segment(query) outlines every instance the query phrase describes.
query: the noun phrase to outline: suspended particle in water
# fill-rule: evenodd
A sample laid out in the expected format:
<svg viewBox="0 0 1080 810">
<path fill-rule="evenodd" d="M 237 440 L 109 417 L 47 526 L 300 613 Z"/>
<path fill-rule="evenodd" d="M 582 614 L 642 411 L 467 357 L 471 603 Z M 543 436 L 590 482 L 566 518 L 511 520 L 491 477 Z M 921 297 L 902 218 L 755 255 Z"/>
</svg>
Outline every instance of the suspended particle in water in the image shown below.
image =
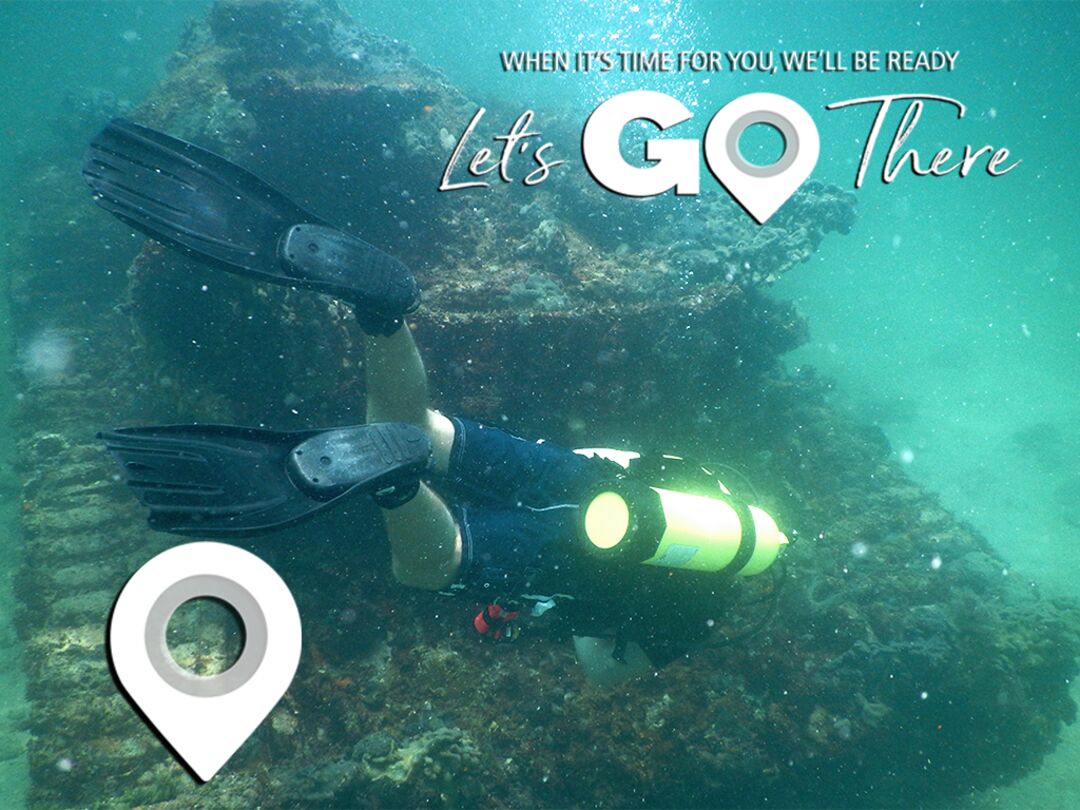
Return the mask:
<svg viewBox="0 0 1080 810">
<path fill-rule="evenodd" d="M 66 373 L 71 363 L 74 347 L 72 339 L 63 333 L 53 329 L 47 329 L 31 339 L 19 352 L 19 364 L 23 372 L 32 377 L 40 379 L 53 379 Z"/>
<path fill-rule="evenodd" d="M 857 541 L 851 545 L 851 552 L 854 557 L 858 559 L 864 558 L 867 556 L 869 549 L 866 543 L 861 541 Z"/>
<path fill-rule="evenodd" d="M 133 43 L 139 40 L 140 36 L 138 32 L 132 29 L 127 29 L 121 35 L 122 40 L 127 43 Z"/>
<path fill-rule="evenodd" d="M 931 560 L 930 565 L 933 570 L 937 570 L 941 568 L 942 564 L 942 560 L 940 556 L 935 554 Z"/>
<path fill-rule="evenodd" d="M 74 763 L 72 759 L 68 757 L 63 757 L 56 762 L 56 768 L 60 771 L 66 773 L 71 772 L 74 767 Z"/>
<path fill-rule="evenodd" d="M 900 451 L 899 456 L 901 462 L 905 464 L 911 464 L 914 459 L 914 455 L 913 451 L 909 448 L 905 448 Z"/>
</svg>

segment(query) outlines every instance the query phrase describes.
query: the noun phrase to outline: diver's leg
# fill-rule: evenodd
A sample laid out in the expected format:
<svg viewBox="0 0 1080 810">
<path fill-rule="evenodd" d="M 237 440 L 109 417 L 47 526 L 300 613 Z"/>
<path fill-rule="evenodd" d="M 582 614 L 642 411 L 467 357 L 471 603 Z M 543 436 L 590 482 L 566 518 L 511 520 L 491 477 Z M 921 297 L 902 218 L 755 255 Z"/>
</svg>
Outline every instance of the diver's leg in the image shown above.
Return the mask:
<svg viewBox="0 0 1080 810">
<path fill-rule="evenodd" d="M 366 344 L 367 422 L 394 421 L 411 423 L 425 430 L 432 442 L 434 468 L 441 472 L 446 472 L 454 436 L 454 425 L 448 418 L 428 408 L 426 372 L 409 328 L 405 325 L 389 336 L 368 335 Z M 403 584 L 426 589 L 437 589 L 449 585 L 456 577 L 461 561 L 461 535 L 446 505 L 426 484 L 421 484 L 416 496 L 397 508 L 383 510 L 392 551 L 394 576 Z"/>
<path fill-rule="evenodd" d="M 462 548 L 460 532 L 447 506 L 426 484 L 421 483 L 418 493 L 408 502 L 394 509 L 383 509 L 392 555 L 392 568 L 395 578 L 403 584 L 413 587 L 436 590 L 447 586 L 456 579 L 461 562 Z"/>
<path fill-rule="evenodd" d="M 450 419 L 429 408 L 426 374 L 423 363 L 407 323 L 390 336 L 367 335 L 366 345 L 367 422 L 388 421 L 401 421 L 416 425 L 425 431 L 432 442 L 434 470 L 441 473 L 446 473 L 454 437 L 454 426 Z"/>
</svg>

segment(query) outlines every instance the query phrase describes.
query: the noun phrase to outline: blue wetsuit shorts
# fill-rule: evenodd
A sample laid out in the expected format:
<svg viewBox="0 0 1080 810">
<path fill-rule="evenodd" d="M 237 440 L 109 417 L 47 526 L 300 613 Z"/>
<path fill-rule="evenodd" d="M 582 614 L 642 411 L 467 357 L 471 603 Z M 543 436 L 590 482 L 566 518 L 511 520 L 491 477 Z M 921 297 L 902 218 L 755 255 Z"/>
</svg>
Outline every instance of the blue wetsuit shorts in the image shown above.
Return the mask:
<svg viewBox="0 0 1080 810">
<path fill-rule="evenodd" d="M 580 500 L 588 488 L 612 477 L 622 469 L 609 460 L 587 457 L 551 443 L 526 441 L 506 431 L 454 416 L 455 436 L 447 474 L 431 483 L 446 499 L 462 533 L 462 561 L 458 578 L 452 587 L 501 595 L 565 595 L 584 598 L 593 585 L 574 547 Z"/>
<path fill-rule="evenodd" d="M 650 566 L 600 566 L 585 552 L 576 549 L 580 504 L 587 490 L 624 472 L 618 464 L 598 457 L 591 458 L 550 443 L 526 441 L 503 430 L 460 418 L 452 418 L 456 431 L 447 474 L 431 483 L 446 499 L 462 533 L 462 564 L 451 590 L 484 594 L 486 598 L 512 597 L 555 598 L 576 633 L 636 640 L 658 667 L 680 655 L 708 632 L 711 616 L 722 615 L 726 586 L 707 575 Z"/>
</svg>

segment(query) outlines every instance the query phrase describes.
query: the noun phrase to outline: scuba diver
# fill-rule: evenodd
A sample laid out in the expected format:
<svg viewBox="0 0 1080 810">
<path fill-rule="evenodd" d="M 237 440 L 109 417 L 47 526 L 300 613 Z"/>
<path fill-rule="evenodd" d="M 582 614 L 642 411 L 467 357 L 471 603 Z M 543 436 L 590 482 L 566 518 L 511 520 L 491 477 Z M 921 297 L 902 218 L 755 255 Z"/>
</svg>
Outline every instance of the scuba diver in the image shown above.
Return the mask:
<svg viewBox="0 0 1080 810">
<path fill-rule="evenodd" d="M 738 499 L 707 469 L 674 457 L 596 449 L 572 451 L 542 441 L 532 442 L 469 419 L 444 415 L 430 406 L 423 362 L 404 319 L 420 305 L 419 287 L 403 263 L 304 210 L 247 171 L 200 147 L 118 118 L 92 140 L 83 171 L 98 205 L 155 240 L 213 267 L 275 284 L 328 294 L 351 304 L 365 335 L 366 425 L 289 432 L 206 424 L 122 428 L 99 434 L 148 514 L 152 529 L 184 535 L 224 539 L 268 532 L 300 521 L 354 496 L 370 497 L 381 507 L 391 548 L 393 575 L 403 584 L 423 589 L 477 594 L 489 604 L 473 621 L 477 632 L 494 640 L 513 636 L 512 620 L 528 605 L 535 616 L 555 607 L 574 636 L 579 658 L 591 679 L 606 682 L 656 669 L 691 649 L 721 623 L 735 578 L 768 570 L 788 540 L 767 513 Z"/>
</svg>

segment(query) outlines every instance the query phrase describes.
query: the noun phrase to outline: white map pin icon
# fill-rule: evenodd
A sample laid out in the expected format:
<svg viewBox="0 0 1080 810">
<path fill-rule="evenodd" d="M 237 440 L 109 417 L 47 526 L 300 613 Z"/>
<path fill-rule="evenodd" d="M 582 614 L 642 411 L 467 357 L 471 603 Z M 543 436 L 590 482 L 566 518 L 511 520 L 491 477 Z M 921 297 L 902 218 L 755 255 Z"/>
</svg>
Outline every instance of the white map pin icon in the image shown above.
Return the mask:
<svg viewBox="0 0 1080 810">
<path fill-rule="evenodd" d="M 813 119 L 799 104 L 783 96 L 771 93 L 754 93 L 742 96 L 728 103 L 715 114 L 706 131 L 704 145 L 706 160 L 711 172 L 730 194 L 759 224 L 763 224 L 776 212 L 810 175 L 816 164 L 820 149 L 819 135 Z M 739 140 L 743 132 L 753 124 L 767 124 L 778 130 L 784 139 L 784 153 L 772 165 L 762 166 L 749 163 L 739 151 Z"/>
<path fill-rule="evenodd" d="M 174 547 L 150 559 L 127 582 L 116 601 L 109 629 L 109 652 L 117 676 L 128 695 L 180 757 L 204 782 L 212 778 L 266 717 L 290 685 L 298 665 L 301 648 L 301 624 L 296 604 L 286 584 L 270 566 L 251 553 L 233 546 L 211 542 L 197 542 Z M 214 676 L 198 676 L 178 666 L 167 649 L 166 630 L 173 612 L 186 601 L 201 597 L 215 598 L 229 605 L 243 621 L 245 647 L 231 668 Z"/>
</svg>

